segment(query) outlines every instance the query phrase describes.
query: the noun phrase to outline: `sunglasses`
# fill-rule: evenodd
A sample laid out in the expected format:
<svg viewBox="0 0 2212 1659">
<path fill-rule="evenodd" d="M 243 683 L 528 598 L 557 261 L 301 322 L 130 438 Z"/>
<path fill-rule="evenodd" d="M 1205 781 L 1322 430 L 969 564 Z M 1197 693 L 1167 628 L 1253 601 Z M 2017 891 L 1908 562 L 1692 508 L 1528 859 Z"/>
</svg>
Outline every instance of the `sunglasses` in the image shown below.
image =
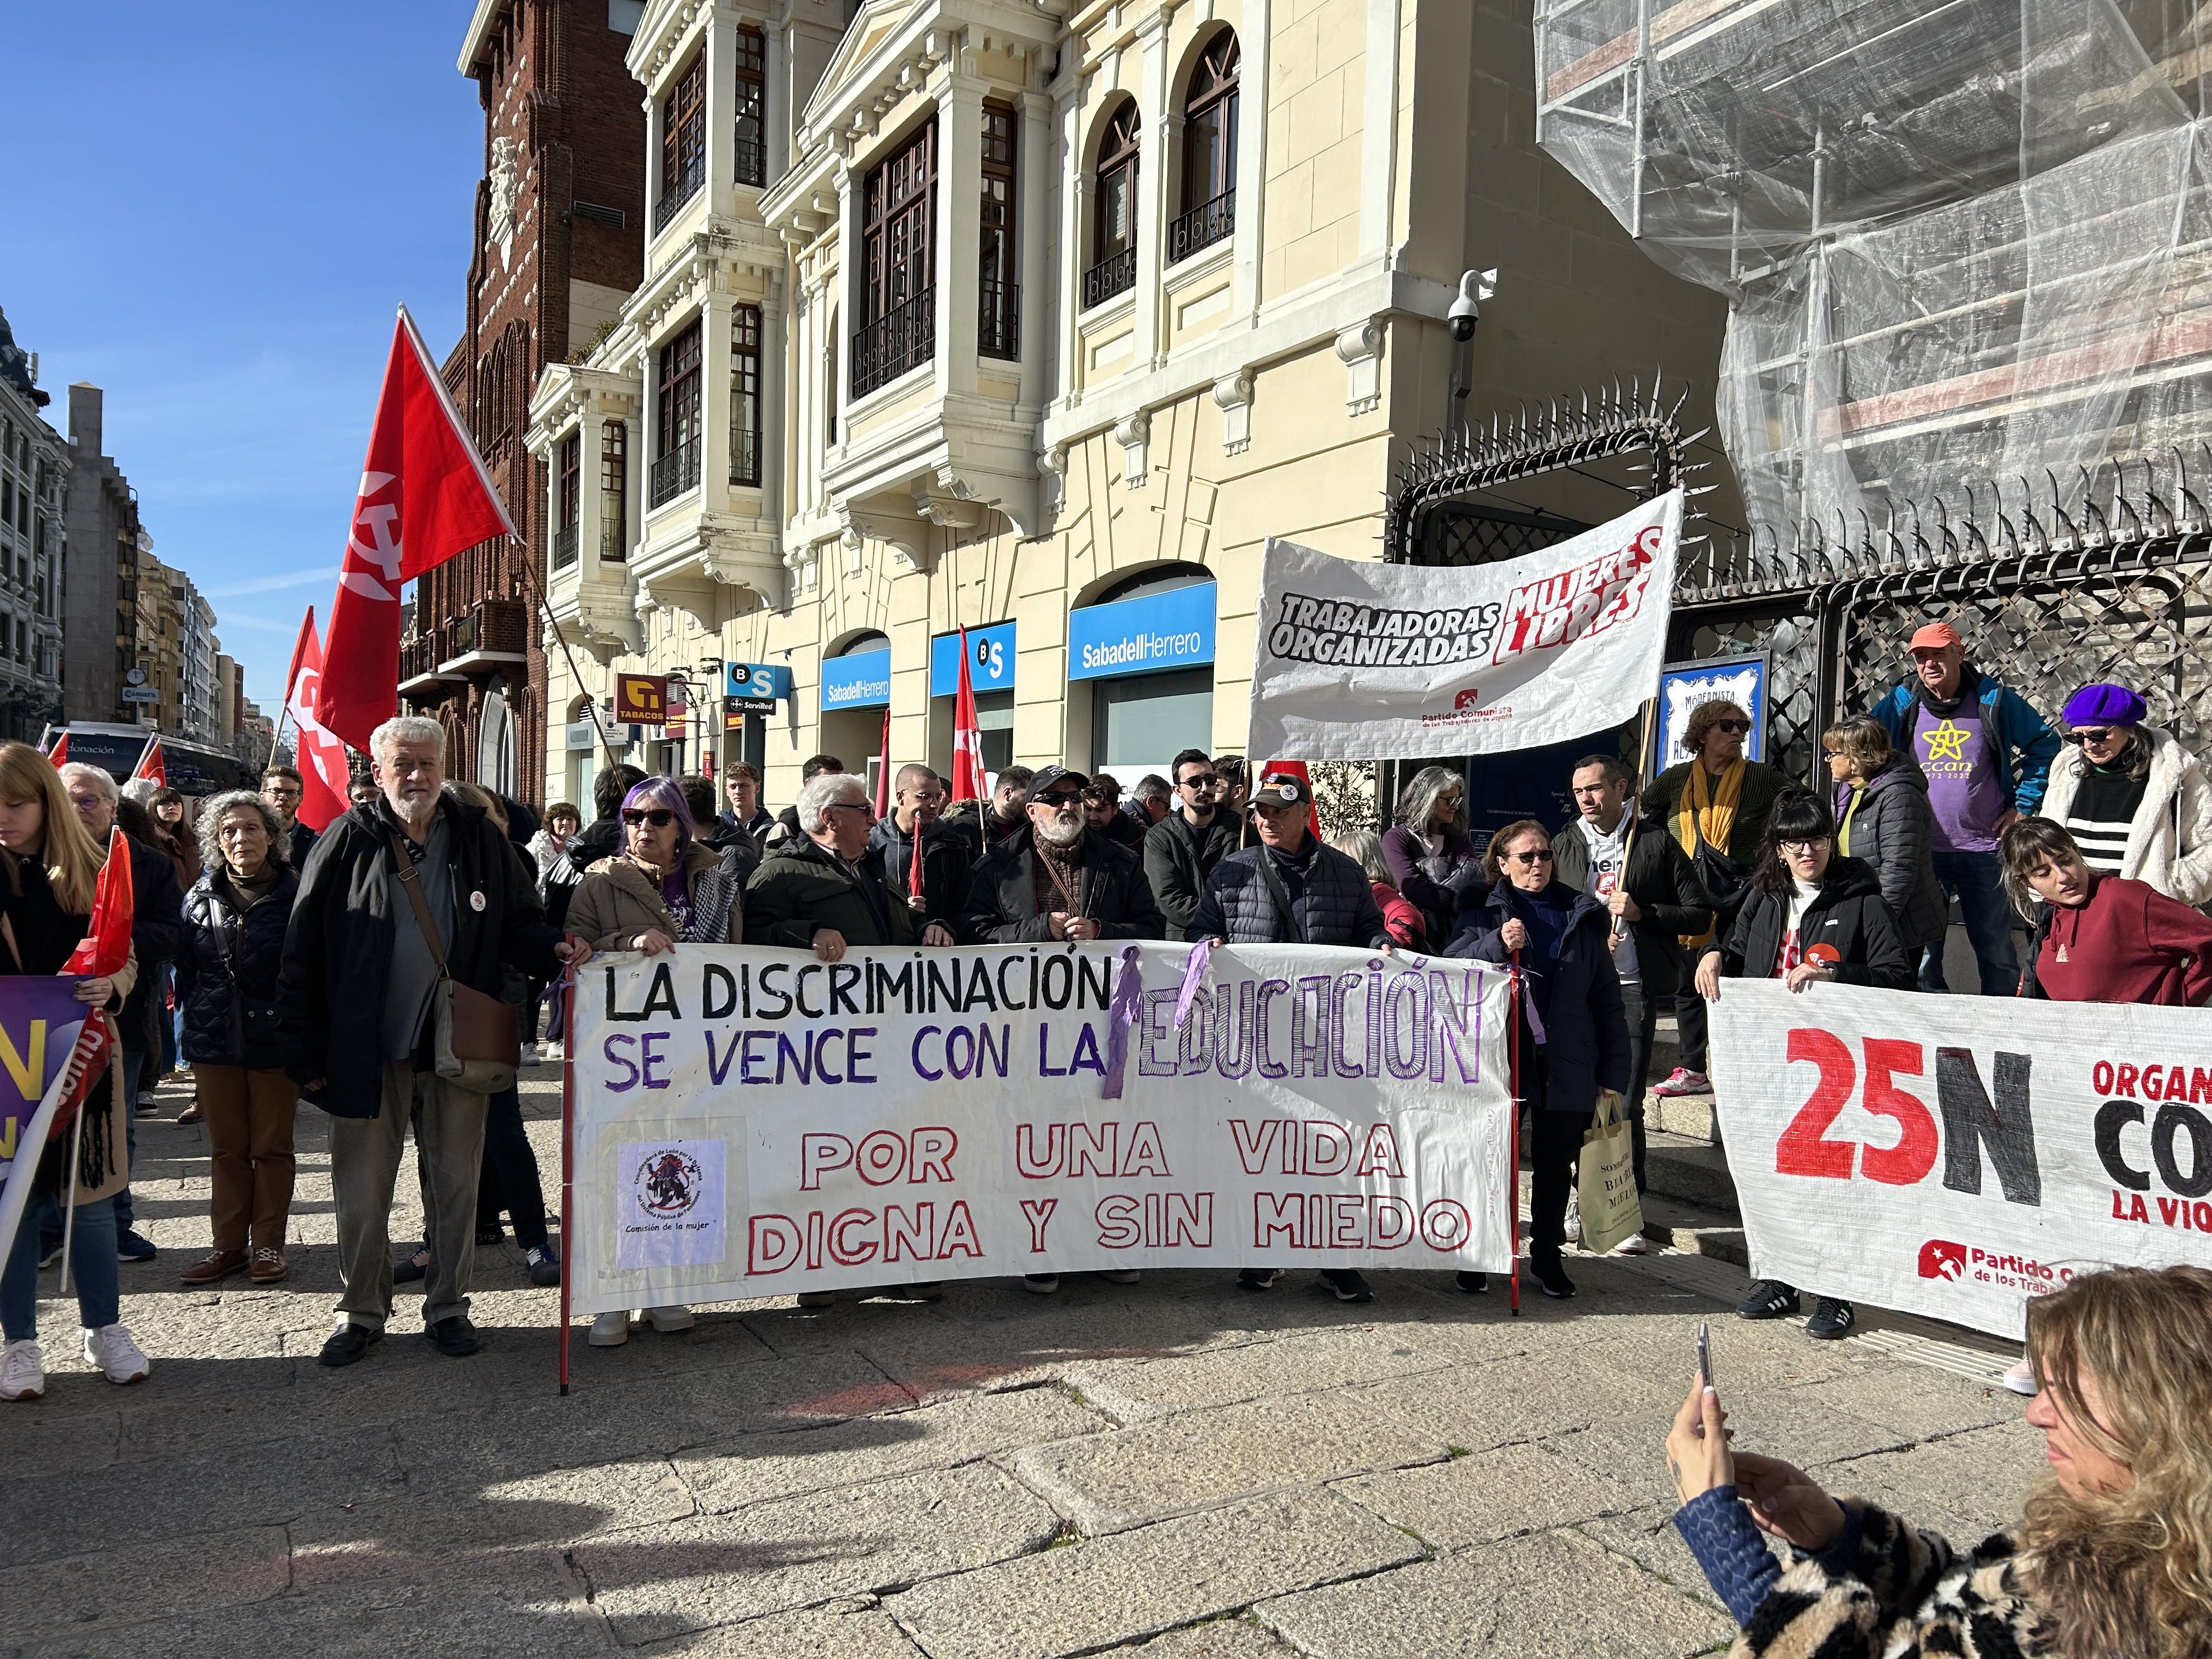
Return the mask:
<svg viewBox="0 0 2212 1659">
<path fill-rule="evenodd" d="M 1712 728 L 1727 733 L 1745 734 L 1750 730 L 1750 722 L 1746 720 L 1724 720 L 1714 721 Z"/>
<path fill-rule="evenodd" d="M 2066 734 L 2064 740 L 2072 744 L 2102 744 L 2122 734 L 2119 727 L 2094 726 L 2084 728 L 2078 728 Z"/>
<path fill-rule="evenodd" d="M 621 821 L 626 827 L 648 823 L 656 828 L 666 827 L 674 821 L 675 814 L 672 809 L 639 809 L 625 808 L 620 812 Z"/>
<path fill-rule="evenodd" d="M 1056 810 L 1060 810 L 1083 804 L 1083 799 L 1079 793 L 1052 793 L 1030 797 L 1033 803 L 1042 804 Z"/>
<path fill-rule="evenodd" d="M 860 812 L 872 820 L 876 815 L 872 803 L 838 801 L 826 804 L 824 811 L 850 810 Z"/>
<path fill-rule="evenodd" d="M 1189 788 L 1210 787 L 1218 785 L 1222 781 L 1218 775 L 1214 773 L 1206 773 L 1182 779 L 1180 787 Z"/>
<path fill-rule="evenodd" d="M 1511 861 L 1525 866 L 1532 866 L 1553 861 L 1553 855 L 1549 850 L 1533 850 L 1513 853 L 1506 855 Z"/>
</svg>

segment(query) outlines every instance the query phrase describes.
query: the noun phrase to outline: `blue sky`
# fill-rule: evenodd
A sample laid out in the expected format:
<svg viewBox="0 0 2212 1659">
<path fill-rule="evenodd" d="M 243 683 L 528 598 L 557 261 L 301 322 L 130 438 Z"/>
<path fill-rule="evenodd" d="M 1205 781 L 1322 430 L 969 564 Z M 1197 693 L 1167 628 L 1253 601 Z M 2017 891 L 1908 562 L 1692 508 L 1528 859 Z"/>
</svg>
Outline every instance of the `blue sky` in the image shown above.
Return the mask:
<svg viewBox="0 0 2212 1659">
<path fill-rule="evenodd" d="M 273 715 L 301 615 L 311 602 L 325 620 L 397 304 L 407 303 L 439 358 L 459 336 L 483 139 L 476 90 L 453 67 L 471 9 L 465 0 L 317 0 L 313 3 L 46 5 L 0 3 L 0 48 L 9 110 L 0 149 L 9 210 L 0 242 L 0 301 L 21 345 L 38 354 L 49 420 L 66 435 L 66 386 L 88 380 L 106 391 L 105 447 L 132 480 L 158 556 L 188 571 L 216 607 L 222 647 L 246 665 L 247 693 Z"/>
</svg>

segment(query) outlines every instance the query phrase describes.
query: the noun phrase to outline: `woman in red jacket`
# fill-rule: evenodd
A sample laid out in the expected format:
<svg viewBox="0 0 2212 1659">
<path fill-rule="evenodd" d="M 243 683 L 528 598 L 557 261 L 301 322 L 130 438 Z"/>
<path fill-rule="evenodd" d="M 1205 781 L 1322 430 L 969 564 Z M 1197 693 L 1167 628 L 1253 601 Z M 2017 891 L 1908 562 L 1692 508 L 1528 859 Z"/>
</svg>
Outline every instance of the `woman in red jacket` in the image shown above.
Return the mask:
<svg viewBox="0 0 2212 1659">
<path fill-rule="evenodd" d="M 2051 819 L 2022 818 L 2006 832 L 2002 843 L 2004 882 L 2011 897 L 2035 929 L 2021 985 L 2021 995 L 2052 1000 L 2197 1007 L 2212 999 L 2212 920 L 2142 882 L 2092 871 L 2069 832 Z"/>
</svg>

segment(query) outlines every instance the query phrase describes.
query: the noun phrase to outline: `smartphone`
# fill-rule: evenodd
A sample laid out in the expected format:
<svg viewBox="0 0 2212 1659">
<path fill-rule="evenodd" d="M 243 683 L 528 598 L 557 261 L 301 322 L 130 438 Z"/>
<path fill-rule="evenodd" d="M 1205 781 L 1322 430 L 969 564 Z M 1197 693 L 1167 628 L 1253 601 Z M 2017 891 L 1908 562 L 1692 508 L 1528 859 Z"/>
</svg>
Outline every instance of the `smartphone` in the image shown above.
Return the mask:
<svg viewBox="0 0 2212 1659">
<path fill-rule="evenodd" d="M 1702 1388 L 1711 1389 L 1714 1385 L 1708 1322 L 1701 1321 L 1698 1327 L 1695 1343 L 1698 1372 Z"/>
</svg>

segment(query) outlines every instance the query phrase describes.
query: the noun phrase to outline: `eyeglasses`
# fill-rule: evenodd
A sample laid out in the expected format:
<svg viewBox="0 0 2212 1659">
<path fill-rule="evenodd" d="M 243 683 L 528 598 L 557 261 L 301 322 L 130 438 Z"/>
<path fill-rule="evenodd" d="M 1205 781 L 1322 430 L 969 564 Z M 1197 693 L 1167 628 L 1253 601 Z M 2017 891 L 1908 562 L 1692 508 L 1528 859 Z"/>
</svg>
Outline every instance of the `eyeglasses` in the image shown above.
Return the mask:
<svg viewBox="0 0 2212 1659">
<path fill-rule="evenodd" d="M 674 821 L 675 814 L 672 809 L 640 809 L 626 808 L 622 810 L 620 816 L 621 821 L 626 827 L 648 823 L 655 828 L 666 827 Z"/>
<path fill-rule="evenodd" d="M 839 801 L 826 804 L 824 811 L 850 810 L 860 812 L 871 820 L 876 817 L 872 804 L 866 801 L 857 802 Z"/>
<path fill-rule="evenodd" d="M 2096 744 L 2100 745 L 2123 734 L 2122 728 L 2100 726 L 2076 729 L 2066 734 L 2064 740 L 2072 744 Z"/>
<path fill-rule="evenodd" d="M 1511 861 L 1528 866 L 1553 861 L 1553 854 L 1548 850 L 1528 850 L 1510 854 L 1506 855 Z"/>
<path fill-rule="evenodd" d="M 1751 728 L 1748 720 L 1734 720 L 1723 719 L 1714 722 L 1711 729 L 1734 734 L 1746 734 Z"/>
<path fill-rule="evenodd" d="M 1187 788 L 1200 788 L 1215 787 L 1222 781 L 1218 774 L 1210 772 L 1184 778 L 1180 781 L 1180 787 Z"/>
<path fill-rule="evenodd" d="M 1784 840 L 1778 843 L 1779 850 L 1785 854 L 1808 856 L 1816 849 L 1829 845 L 1832 838 L 1826 836 L 1802 840 Z"/>
</svg>

